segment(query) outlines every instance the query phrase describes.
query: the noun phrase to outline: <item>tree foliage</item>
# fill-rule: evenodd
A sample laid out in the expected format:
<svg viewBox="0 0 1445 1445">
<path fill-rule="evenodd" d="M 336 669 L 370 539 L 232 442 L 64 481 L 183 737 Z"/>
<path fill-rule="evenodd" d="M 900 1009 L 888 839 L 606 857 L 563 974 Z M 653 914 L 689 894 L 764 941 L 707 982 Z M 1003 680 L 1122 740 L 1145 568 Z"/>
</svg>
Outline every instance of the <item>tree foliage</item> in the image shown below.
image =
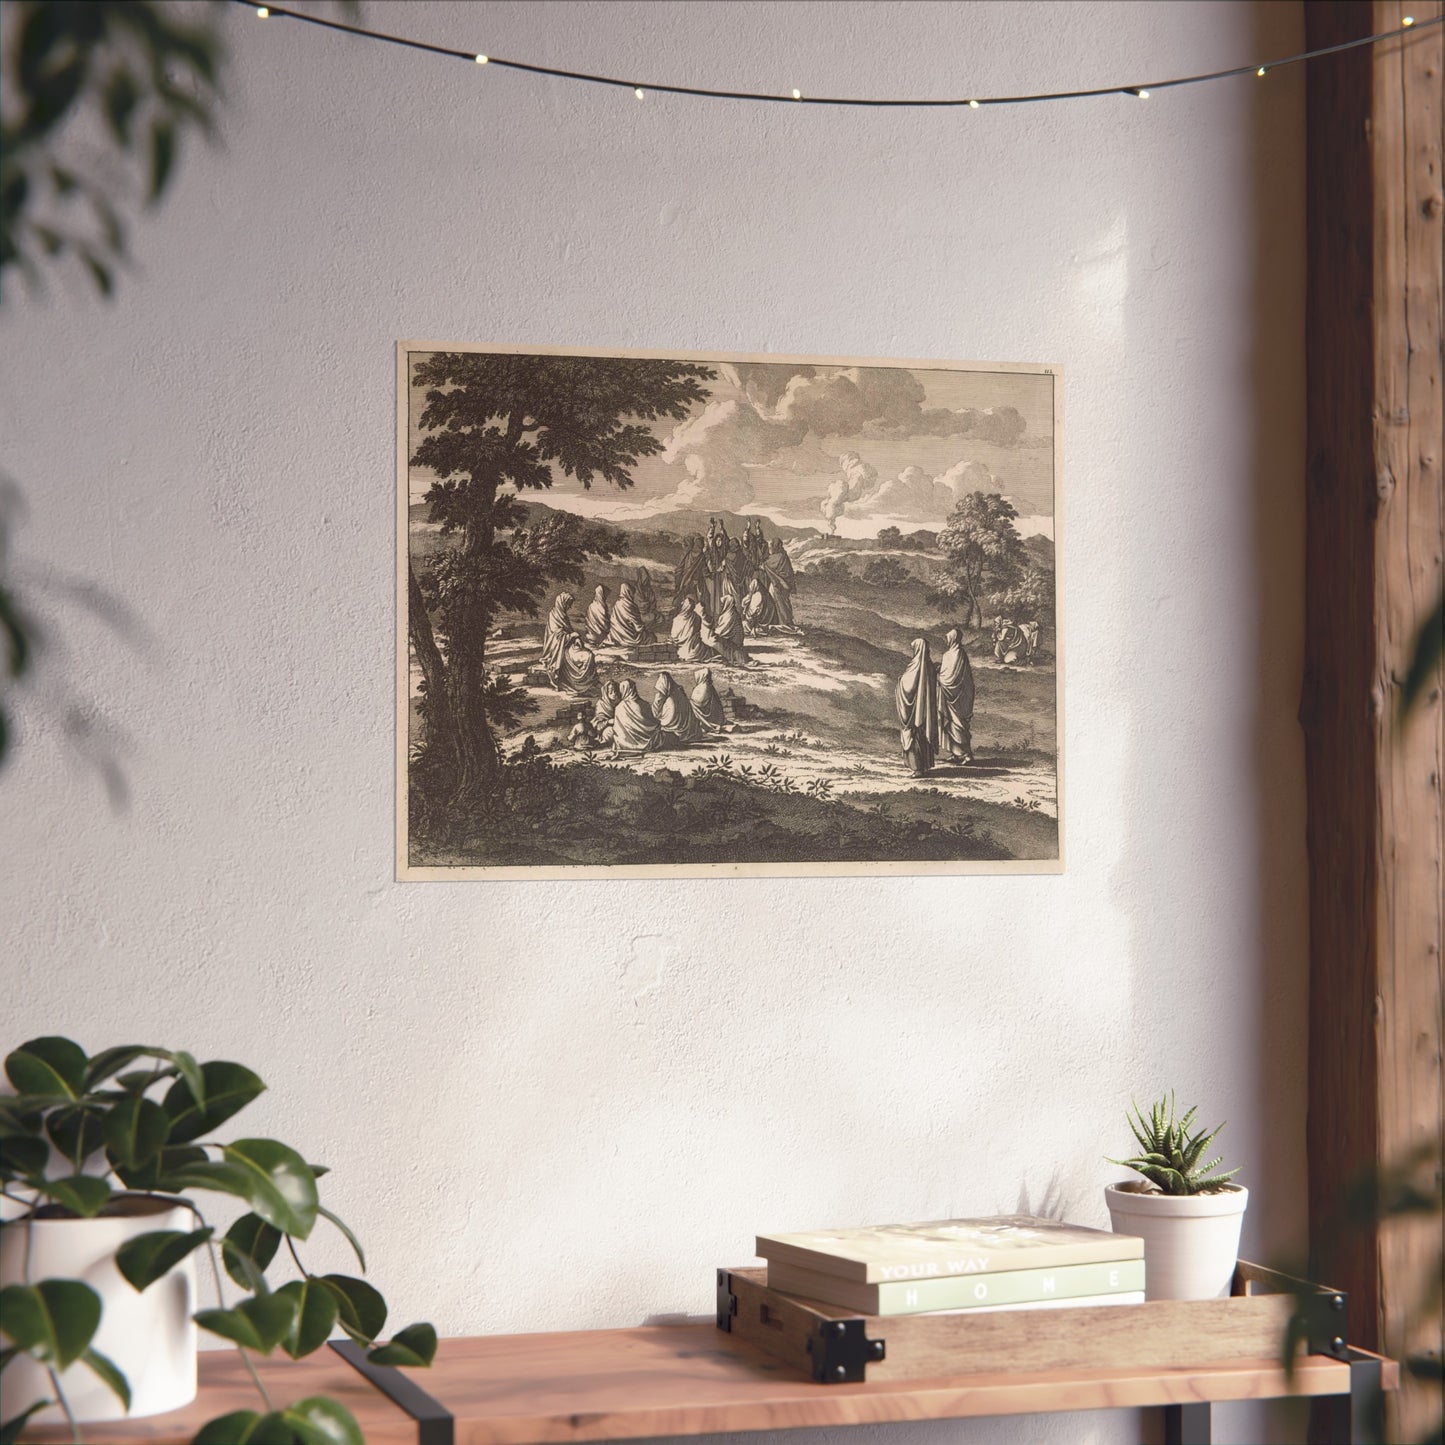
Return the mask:
<svg viewBox="0 0 1445 1445">
<path fill-rule="evenodd" d="M 1017 621 L 1034 621 L 1045 622 L 1052 619 L 1055 606 L 1055 580 L 1053 571 L 1029 559 L 1023 572 L 1013 585 L 1003 591 L 990 594 L 989 601 L 995 615 L 1007 617 Z"/>
<path fill-rule="evenodd" d="M 0 285 L 13 267 L 38 282 L 45 264 L 75 258 L 105 296 L 113 292 L 115 266 L 127 256 L 127 209 L 158 202 L 168 185 L 185 134 L 212 132 L 221 49 L 209 6 L 174 7 L 151 0 L 10 0 L 4 83 L 8 99 L 0 124 Z M 100 143 L 84 150 L 67 142 L 63 132 L 76 117 L 95 116 Z"/>
<path fill-rule="evenodd" d="M 912 580 L 911 575 L 905 566 L 893 557 L 875 557 L 868 562 L 862 574 L 862 580 L 870 586 L 882 588 L 891 588 Z"/>
<path fill-rule="evenodd" d="M 976 491 L 959 500 L 938 540 L 946 558 L 943 567 L 935 571 L 931 580 L 934 600 L 951 608 L 961 601 L 967 610 L 966 621 L 973 626 L 983 625 L 982 601 L 991 594 L 1007 592 L 1024 574 L 1027 555 L 1016 527 L 1017 511 L 1007 499 L 995 494 Z"/>
</svg>

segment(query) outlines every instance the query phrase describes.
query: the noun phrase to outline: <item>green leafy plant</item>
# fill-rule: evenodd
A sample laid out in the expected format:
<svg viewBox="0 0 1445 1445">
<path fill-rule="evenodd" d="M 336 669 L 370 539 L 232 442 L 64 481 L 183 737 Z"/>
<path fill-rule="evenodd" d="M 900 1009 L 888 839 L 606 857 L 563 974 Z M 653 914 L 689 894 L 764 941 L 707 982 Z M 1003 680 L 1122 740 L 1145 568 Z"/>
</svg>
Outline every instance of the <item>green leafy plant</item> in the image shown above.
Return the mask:
<svg viewBox="0 0 1445 1445">
<path fill-rule="evenodd" d="M 194 1438 L 198 1445 L 254 1440 L 283 1445 L 364 1445 L 357 1422 L 341 1404 L 320 1396 L 281 1406 L 273 1402 L 251 1363 L 252 1354 L 270 1355 L 278 1348 L 295 1360 L 318 1350 L 338 1327 L 380 1364 L 430 1365 L 437 1344 L 434 1328 L 415 1323 L 378 1346 L 388 1313 L 384 1297 L 362 1277 L 308 1271 L 298 1250 L 322 1219 L 341 1233 L 366 1273 L 363 1248 L 347 1225 L 321 1203 L 317 1179 L 327 1172 L 287 1145 L 268 1137 L 216 1141 L 212 1133 L 253 1101 L 267 1087 L 252 1070 L 231 1061 L 198 1062 L 190 1053 L 129 1044 L 90 1055 L 68 1038 L 50 1036 L 29 1041 L 7 1055 L 4 1068 L 15 1094 L 0 1097 L 0 1192 L 24 1208 L 4 1229 L 27 1229 L 33 1219 L 84 1219 L 117 1212 L 137 1196 L 173 1197 L 194 1214 L 194 1230 L 153 1230 L 125 1242 L 116 1253 L 116 1268 L 136 1291 L 145 1291 L 195 1250 L 207 1251 L 218 1305 L 195 1314 L 197 1325 L 235 1344 L 250 1373 L 265 1410 L 235 1412 L 208 1423 Z M 31 1279 L 0 1289 L 0 1329 L 6 1338 L 0 1370 L 25 1353 L 46 1369 L 54 1395 L 0 1426 L 0 1441 L 15 1439 L 27 1416 L 47 1404 L 59 1404 L 80 1439 L 59 1374 L 78 1361 L 94 1372 L 129 1407 L 129 1384 L 114 1363 L 92 1347 L 102 1316 L 102 1298 L 83 1280 Z M 193 1196 L 215 1193 L 239 1197 L 249 1208 L 219 1239 Z M 283 1245 L 300 1276 L 273 1289 L 265 1274 Z M 243 1296 L 228 1305 L 222 1286 L 222 1269 Z"/>
<path fill-rule="evenodd" d="M 1135 1101 L 1128 1122 L 1141 1151 L 1129 1159 L 1112 1159 L 1108 1161 L 1134 1170 L 1141 1175 L 1160 1193 L 1177 1196 L 1216 1192 L 1228 1187 L 1238 1168 L 1220 1174 L 1215 1172 L 1223 1161 L 1221 1155 L 1205 1161 L 1205 1153 L 1222 1130 L 1223 1123 L 1207 1134 L 1191 1128 L 1198 1107 L 1191 1107 L 1182 1118 L 1176 1116 L 1175 1096 L 1171 1093 L 1153 1106 L 1147 1118 Z"/>
</svg>

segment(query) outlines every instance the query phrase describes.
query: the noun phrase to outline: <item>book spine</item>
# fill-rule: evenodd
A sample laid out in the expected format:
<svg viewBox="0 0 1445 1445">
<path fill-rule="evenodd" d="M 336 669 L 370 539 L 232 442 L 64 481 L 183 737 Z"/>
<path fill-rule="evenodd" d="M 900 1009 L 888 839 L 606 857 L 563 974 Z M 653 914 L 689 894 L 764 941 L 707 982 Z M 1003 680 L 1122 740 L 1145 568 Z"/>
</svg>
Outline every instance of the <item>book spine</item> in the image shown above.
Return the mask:
<svg viewBox="0 0 1445 1445">
<path fill-rule="evenodd" d="M 1144 1288 L 1144 1260 L 1138 1259 L 1049 1269 L 1014 1270 L 1001 1273 L 906 1282 L 881 1283 L 868 1288 L 877 1295 L 876 1314 L 883 1315 L 1042 1301 L 1137 1291 Z"/>
</svg>

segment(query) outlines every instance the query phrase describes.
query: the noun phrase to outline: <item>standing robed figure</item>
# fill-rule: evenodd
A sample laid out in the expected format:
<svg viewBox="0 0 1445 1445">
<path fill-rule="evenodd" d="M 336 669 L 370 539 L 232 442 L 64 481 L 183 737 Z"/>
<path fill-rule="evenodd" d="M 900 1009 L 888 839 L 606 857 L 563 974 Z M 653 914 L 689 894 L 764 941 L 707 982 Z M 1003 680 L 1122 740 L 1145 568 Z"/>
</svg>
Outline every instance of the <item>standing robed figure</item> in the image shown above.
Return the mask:
<svg viewBox="0 0 1445 1445">
<path fill-rule="evenodd" d="M 971 726 L 975 695 L 975 682 L 972 667 L 962 642 L 960 629 L 954 627 L 946 633 L 946 648 L 939 661 L 938 674 L 940 739 L 947 747 L 950 760 L 959 763 L 972 763 Z"/>
<path fill-rule="evenodd" d="M 792 600 L 792 595 L 796 587 L 796 575 L 790 559 L 780 539 L 774 538 L 769 547 L 759 575 L 766 583 L 777 617 L 777 625 L 796 631 Z"/>
<path fill-rule="evenodd" d="M 917 637 L 912 644 L 912 657 L 895 688 L 895 700 L 900 729 L 900 744 L 912 775 L 917 777 L 926 775 L 933 765 L 937 754 L 939 737 L 937 666 L 932 659 L 926 639 Z"/>
</svg>

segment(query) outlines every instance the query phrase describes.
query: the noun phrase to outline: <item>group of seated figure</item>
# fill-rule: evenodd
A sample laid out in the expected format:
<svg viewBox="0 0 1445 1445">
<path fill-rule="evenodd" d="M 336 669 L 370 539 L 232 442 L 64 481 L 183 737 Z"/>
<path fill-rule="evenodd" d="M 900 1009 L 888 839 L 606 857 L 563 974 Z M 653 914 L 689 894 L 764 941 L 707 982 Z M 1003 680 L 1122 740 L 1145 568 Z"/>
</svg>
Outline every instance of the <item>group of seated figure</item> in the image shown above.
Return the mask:
<svg viewBox="0 0 1445 1445">
<path fill-rule="evenodd" d="M 773 632 L 797 633 L 792 600 L 797 578 L 781 539 L 766 540 L 759 519 L 752 518 L 742 539 L 729 539 L 722 520 L 714 518 L 708 534 L 689 537 L 673 578 L 673 612 L 668 635 L 677 661 L 690 664 L 718 662 L 737 667 L 751 666 L 745 638 Z M 622 583 L 613 602 L 606 584 L 598 583 L 581 625 L 572 619 L 573 593 L 563 591 L 554 600 L 545 628 L 540 665 L 555 689 L 575 694 L 590 694 L 598 688 L 596 651 L 605 647 L 634 648 L 657 641 L 658 603 L 649 570 L 640 567 L 632 581 Z"/>
<path fill-rule="evenodd" d="M 651 703 L 642 697 L 633 678 L 604 681 L 600 696 L 590 715 L 585 708 L 579 708 L 567 742 L 574 750 L 588 752 L 610 749 L 613 756 L 640 756 L 660 750 L 710 741 L 732 730 L 709 669 L 700 670 L 690 694 L 667 672 L 658 673 Z"/>
</svg>

